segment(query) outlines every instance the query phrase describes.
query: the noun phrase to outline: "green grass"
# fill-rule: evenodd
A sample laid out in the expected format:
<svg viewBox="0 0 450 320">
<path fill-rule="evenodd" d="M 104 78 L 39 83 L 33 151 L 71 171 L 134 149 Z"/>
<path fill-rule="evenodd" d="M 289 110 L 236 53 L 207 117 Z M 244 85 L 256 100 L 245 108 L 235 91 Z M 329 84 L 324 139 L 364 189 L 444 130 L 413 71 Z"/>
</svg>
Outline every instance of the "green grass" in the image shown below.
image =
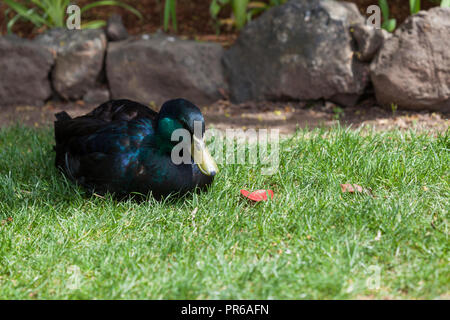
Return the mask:
<svg viewBox="0 0 450 320">
<path fill-rule="evenodd" d="M 4 220 L 0 226 L 0 298 L 76 299 L 81 298 L 228 299 L 391 298 L 448 298 L 450 277 L 448 226 L 450 142 L 449 132 L 434 137 L 412 132 L 365 133 L 341 129 L 304 131 L 281 143 L 280 171 L 272 176 L 260 176 L 258 166 L 230 165 L 221 167 L 221 171 L 209 192 L 171 201 L 119 202 L 111 198 L 91 197 L 64 179 L 53 165 L 52 134 L 50 129 L 27 129 L 16 126 L 0 131 L 0 220 Z M 271 187 L 275 192 L 276 200 L 252 205 L 240 197 L 238 190 L 245 187 L 251 189 Z M 340 183 L 357 183 L 373 190 L 375 197 L 363 194 L 342 194 Z M 367 288 L 367 280 L 372 278 L 374 267 L 380 271 L 380 289 Z"/>
</svg>

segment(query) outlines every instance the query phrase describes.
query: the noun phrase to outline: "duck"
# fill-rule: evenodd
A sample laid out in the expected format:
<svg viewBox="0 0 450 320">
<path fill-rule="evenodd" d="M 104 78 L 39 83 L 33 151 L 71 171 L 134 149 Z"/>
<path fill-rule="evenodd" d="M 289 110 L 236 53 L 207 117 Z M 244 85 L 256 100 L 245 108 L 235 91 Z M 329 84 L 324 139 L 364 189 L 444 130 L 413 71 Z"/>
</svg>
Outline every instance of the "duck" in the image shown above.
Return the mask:
<svg viewBox="0 0 450 320">
<path fill-rule="evenodd" d="M 217 165 L 207 148 L 204 140 L 205 120 L 199 108 L 190 101 L 180 98 L 165 102 L 158 112 L 138 102 L 126 99 L 107 101 L 83 116 L 72 118 L 65 111 L 55 114 L 54 131 L 56 144 L 54 148 L 56 152 L 55 165 L 70 180 L 92 193 L 103 196 L 109 193 L 122 198 L 132 195 L 151 195 L 158 199 L 174 194 L 181 195 L 196 190 L 204 190 L 211 185 L 218 171 Z M 172 137 L 179 128 L 184 135 L 176 135 L 177 139 Z M 173 153 L 180 155 L 174 162 Z M 182 158 L 181 163 L 178 158 Z"/>
</svg>

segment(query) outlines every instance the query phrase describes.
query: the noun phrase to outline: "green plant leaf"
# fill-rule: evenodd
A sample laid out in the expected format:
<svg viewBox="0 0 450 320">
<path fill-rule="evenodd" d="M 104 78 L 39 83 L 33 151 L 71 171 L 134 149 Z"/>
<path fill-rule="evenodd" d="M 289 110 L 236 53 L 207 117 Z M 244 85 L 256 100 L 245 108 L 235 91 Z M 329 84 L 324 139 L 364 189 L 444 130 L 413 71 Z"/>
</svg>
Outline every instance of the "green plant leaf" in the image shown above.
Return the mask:
<svg viewBox="0 0 450 320">
<path fill-rule="evenodd" d="M 175 31 L 177 30 L 176 7 L 176 0 L 166 0 L 165 2 L 164 15 L 164 30 L 167 31 L 169 26 L 170 20 L 172 20 L 172 24 Z"/>
<path fill-rule="evenodd" d="M 421 0 L 409 0 L 410 6 L 410 10 L 411 14 L 415 14 L 420 11 L 421 6 L 420 1 Z"/>
<path fill-rule="evenodd" d="M 82 29 L 95 29 L 103 27 L 107 24 L 105 20 L 94 20 L 83 24 L 81 26 Z"/>
<path fill-rule="evenodd" d="M 396 26 L 396 19 L 391 19 L 384 21 L 381 27 L 389 32 L 393 32 L 395 30 Z"/>
<path fill-rule="evenodd" d="M 390 13 L 389 10 L 389 6 L 387 2 L 387 0 L 379 0 L 379 5 L 381 9 L 384 22 L 385 20 L 386 22 L 389 18 Z"/>
<path fill-rule="evenodd" d="M 236 23 L 236 28 L 240 29 L 244 26 L 247 20 L 247 12 L 248 0 L 233 0 L 232 3 L 232 7 Z"/>
<path fill-rule="evenodd" d="M 174 30 L 177 31 L 177 25 L 176 8 L 176 0 L 171 0 L 172 4 L 171 17 Z"/>
<path fill-rule="evenodd" d="M 441 3 L 441 5 L 439 6 L 446 8 L 450 8 L 450 0 L 442 0 Z"/>
<path fill-rule="evenodd" d="M 51 26 L 61 27 L 65 27 L 65 20 L 66 12 L 67 8 L 70 3 L 70 0 L 32 0 L 32 2 L 41 7 L 44 12 L 46 16 L 46 20 L 50 23 Z"/>
<path fill-rule="evenodd" d="M 210 6 L 210 13 L 213 19 L 216 19 L 218 15 L 219 14 L 222 7 L 218 4 L 216 0 L 212 0 Z"/>
<path fill-rule="evenodd" d="M 14 25 L 21 17 L 19 14 L 16 14 L 15 16 L 8 21 L 7 26 L 7 31 L 10 35 L 12 33 L 12 29 Z"/>
<path fill-rule="evenodd" d="M 13 10 L 19 15 L 25 19 L 28 20 L 38 27 L 45 25 L 50 26 L 49 22 L 47 21 L 34 11 L 30 11 L 29 8 L 26 7 L 21 4 L 14 1 L 8 0 L 4 0 L 5 3 Z"/>
</svg>

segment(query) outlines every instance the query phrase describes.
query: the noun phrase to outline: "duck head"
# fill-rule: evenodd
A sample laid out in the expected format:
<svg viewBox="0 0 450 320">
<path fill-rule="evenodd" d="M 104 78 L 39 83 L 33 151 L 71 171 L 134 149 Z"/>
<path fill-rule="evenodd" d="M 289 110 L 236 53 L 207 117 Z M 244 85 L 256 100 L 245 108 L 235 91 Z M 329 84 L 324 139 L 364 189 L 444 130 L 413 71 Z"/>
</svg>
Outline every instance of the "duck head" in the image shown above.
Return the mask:
<svg viewBox="0 0 450 320">
<path fill-rule="evenodd" d="M 214 176 L 218 171 L 217 165 L 208 150 L 204 141 L 205 124 L 203 115 L 197 106 L 190 102 L 184 99 L 173 99 L 163 104 L 157 118 L 157 128 L 156 133 L 161 139 L 172 146 L 175 142 L 172 141 L 172 135 L 175 130 L 180 129 L 184 129 L 189 132 L 191 139 L 191 157 L 198 166 L 201 172 L 208 176 Z"/>
</svg>

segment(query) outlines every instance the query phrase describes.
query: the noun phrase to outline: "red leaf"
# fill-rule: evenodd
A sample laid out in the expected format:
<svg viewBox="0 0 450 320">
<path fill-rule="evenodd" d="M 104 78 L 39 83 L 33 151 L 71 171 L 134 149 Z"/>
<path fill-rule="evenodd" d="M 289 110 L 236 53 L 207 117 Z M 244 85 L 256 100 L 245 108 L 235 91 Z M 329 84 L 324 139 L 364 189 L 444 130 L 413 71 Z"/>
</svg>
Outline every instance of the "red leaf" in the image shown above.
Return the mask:
<svg viewBox="0 0 450 320">
<path fill-rule="evenodd" d="M 243 189 L 239 191 L 243 196 L 253 201 L 258 202 L 263 201 L 267 201 L 269 198 L 270 196 L 270 199 L 273 199 L 274 195 L 273 191 L 268 189 L 269 190 L 257 190 L 253 192 L 250 193 L 249 191 Z"/>
</svg>

